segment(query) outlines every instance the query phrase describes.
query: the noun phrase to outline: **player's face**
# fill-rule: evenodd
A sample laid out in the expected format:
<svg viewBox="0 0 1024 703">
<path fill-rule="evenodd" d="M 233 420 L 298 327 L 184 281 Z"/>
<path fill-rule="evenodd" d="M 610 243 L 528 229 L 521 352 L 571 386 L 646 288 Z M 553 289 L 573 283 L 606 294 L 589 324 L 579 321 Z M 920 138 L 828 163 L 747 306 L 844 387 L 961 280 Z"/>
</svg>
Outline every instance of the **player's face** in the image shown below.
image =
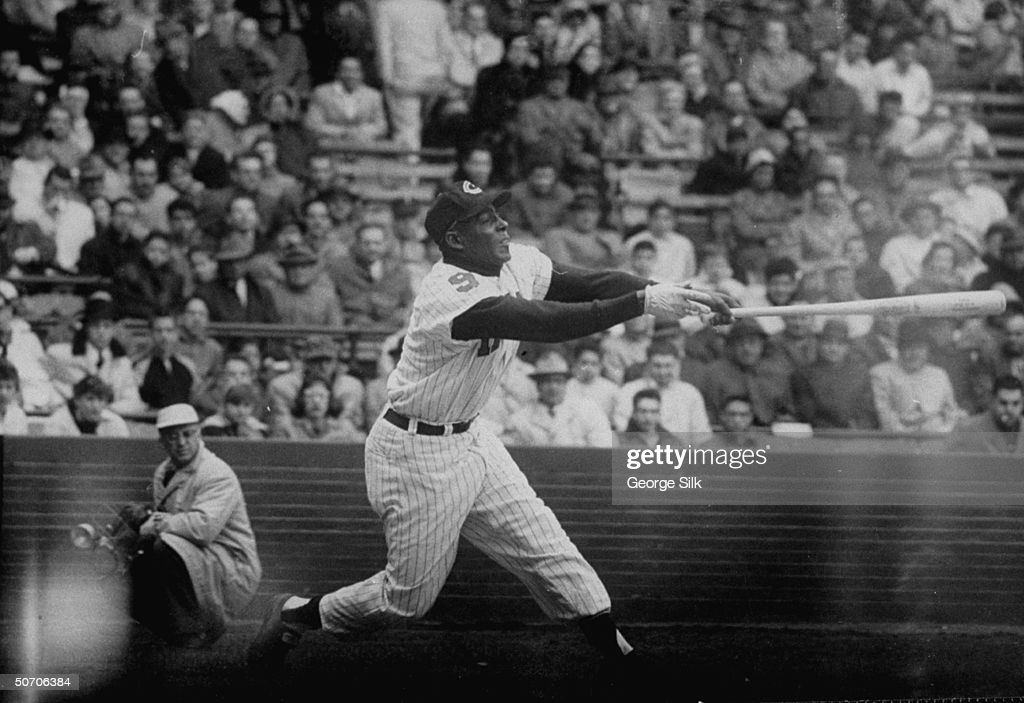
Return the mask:
<svg viewBox="0 0 1024 703">
<path fill-rule="evenodd" d="M 465 258 L 486 268 L 499 267 L 510 260 L 508 225 L 506 221 L 500 217 L 493 207 L 489 207 L 470 221 L 471 226 L 460 229 Z"/>
<path fill-rule="evenodd" d="M 160 442 L 171 461 L 176 467 L 181 467 L 186 465 L 194 459 L 201 446 L 201 432 L 198 424 L 192 424 L 167 428 L 160 431 Z"/>
<path fill-rule="evenodd" d="M 1012 389 L 1000 389 L 993 399 L 992 412 L 997 425 L 1005 429 L 1011 429 L 1017 427 L 1021 419 L 1024 408 L 1024 396 L 1020 390 Z"/>
</svg>

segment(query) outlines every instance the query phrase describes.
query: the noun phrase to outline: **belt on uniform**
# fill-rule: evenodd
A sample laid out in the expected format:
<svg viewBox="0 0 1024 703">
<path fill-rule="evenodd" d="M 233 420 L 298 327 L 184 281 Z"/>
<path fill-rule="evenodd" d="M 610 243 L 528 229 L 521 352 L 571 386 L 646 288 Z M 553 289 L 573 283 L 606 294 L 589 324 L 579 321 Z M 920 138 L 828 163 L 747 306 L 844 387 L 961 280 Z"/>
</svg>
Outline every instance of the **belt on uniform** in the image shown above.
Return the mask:
<svg viewBox="0 0 1024 703">
<path fill-rule="evenodd" d="M 470 428 L 472 421 L 459 422 L 443 425 L 435 425 L 414 420 L 397 412 L 389 407 L 384 415 L 384 419 L 404 431 L 410 431 L 410 426 L 414 426 L 413 432 L 420 435 L 441 436 L 463 433 Z"/>
</svg>

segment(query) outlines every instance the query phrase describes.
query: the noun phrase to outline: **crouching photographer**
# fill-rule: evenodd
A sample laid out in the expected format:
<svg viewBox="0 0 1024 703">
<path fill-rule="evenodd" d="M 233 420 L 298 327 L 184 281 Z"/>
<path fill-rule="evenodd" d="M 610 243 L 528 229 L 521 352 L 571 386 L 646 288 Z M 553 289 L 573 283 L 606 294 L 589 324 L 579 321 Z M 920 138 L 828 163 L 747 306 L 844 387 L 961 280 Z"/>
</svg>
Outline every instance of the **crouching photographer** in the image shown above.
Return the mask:
<svg viewBox="0 0 1024 703">
<path fill-rule="evenodd" d="M 156 422 L 162 446 L 168 457 L 155 470 L 152 488 L 153 511 L 140 526 L 140 551 L 130 563 L 132 617 L 172 644 L 189 647 L 209 646 L 225 632 L 228 614 L 236 613 L 248 603 L 260 583 L 261 567 L 240 483 L 230 466 L 206 448 L 202 440 L 198 415 L 190 404 L 174 404 L 159 411 Z"/>
</svg>

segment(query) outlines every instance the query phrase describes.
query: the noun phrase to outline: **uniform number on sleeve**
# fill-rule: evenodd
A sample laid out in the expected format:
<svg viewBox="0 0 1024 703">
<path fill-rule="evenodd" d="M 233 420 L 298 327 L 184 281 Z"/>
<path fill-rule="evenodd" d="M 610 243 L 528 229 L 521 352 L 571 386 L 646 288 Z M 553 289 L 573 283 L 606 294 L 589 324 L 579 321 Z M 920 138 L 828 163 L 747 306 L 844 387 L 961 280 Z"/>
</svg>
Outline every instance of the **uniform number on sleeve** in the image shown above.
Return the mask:
<svg viewBox="0 0 1024 703">
<path fill-rule="evenodd" d="M 497 338 L 481 338 L 477 356 L 481 357 L 487 356 L 496 351 L 497 351 L 500 346 L 502 340 Z"/>
<path fill-rule="evenodd" d="M 477 280 L 472 273 L 460 272 L 449 277 L 448 282 L 454 286 L 458 292 L 463 293 L 470 291 L 479 285 Z"/>
</svg>

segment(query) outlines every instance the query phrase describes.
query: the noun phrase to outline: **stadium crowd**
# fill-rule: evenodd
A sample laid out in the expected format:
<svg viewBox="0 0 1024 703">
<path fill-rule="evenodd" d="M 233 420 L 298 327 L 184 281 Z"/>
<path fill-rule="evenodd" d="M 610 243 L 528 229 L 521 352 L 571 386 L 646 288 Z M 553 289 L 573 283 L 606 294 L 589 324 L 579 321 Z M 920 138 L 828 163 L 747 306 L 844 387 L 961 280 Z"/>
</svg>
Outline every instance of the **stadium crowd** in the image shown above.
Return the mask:
<svg viewBox="0 0 1024 703">
<path fill-rule="evenodd" d="M 1010 308 L 998 319 L 761 318 L 722 328 L 638 318 L 605 335 L 563 348 L 527 345 L 481 419 L 514 444 L 610 446 L 617 442 L 655 442 L 666 433 L 741 432 L 790 420 L 825 429 L 950 433 L 990 416 L 999 431 L 1019 432 L 1024 354 L 1024 174 L 998 185 L 975 166 L 996 155 L 995 141 L 976 114 L 975 91 L 1024 89 L 1024 14 L 1020 0 L 592 0 L 450 0 L 3 0 L 0 61 L 0 431 L 55 434 L 129 435 L 130 423 L 170 404 L 190 402 L 203 414 L 205 434 L 359 442 L 386 402 L 385 385 L 419 281 L 439 255 L 422 228 L 423 201 L 366 196 L 338 166 L 362 149 L 412 170 L 434 151 L 457 154 L 450 177 L 512 192 L 503 214 L 515 240 L 537 245 L 556 261 L 720 289 L 749 305 L 780 305 L 992 288 L 1005 292 Z M 672 196 L 631 206 L 622 189 L 623 169 L 649 165 L 687 175 L 680 194 L 707 196 L 712 212 L 695 227 Z M 210 323 L 268 323 L 321 331 L 290 339 L 211 335 Z M 391 331 L 375 363 L 361 363 L 338 344 L 347 328 Z M 76 324 L 65 330 L 38 313 L 41 300 L 73 284 Z M 144 320 L 148 334 L 129 334 L 123 320 Z"/>
</svg>

